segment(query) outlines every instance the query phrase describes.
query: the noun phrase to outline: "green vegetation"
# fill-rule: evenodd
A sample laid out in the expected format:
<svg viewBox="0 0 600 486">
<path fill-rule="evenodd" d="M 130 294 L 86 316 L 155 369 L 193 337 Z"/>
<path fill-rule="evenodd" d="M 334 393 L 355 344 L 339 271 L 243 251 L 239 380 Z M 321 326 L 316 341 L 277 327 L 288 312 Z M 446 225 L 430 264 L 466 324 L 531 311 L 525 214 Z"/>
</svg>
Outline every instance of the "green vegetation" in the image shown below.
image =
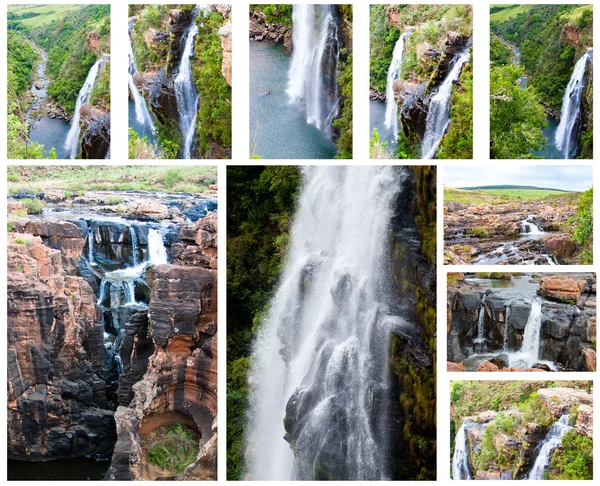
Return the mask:
<svg viewBox="0 0 600 486">
<path fill-rule="evenodd" d="M 339 133 L 339 137 L 336 143 L 337 148 L 336 159 L 352 159 L 353 150 L 353 56 L 351 51 L 352 41 L 352 5 L 337 5 L 342 19 L 342 27 L 348 40 L 347 46 L 340 48 L 340 59 L 338 81 L 341 91 L 341 112 L 339 116 L 333 123 L 334 129 Z"/>
<path fill-rule="evenodd" d="M 370 10 L 371 31 L 370 36 L 370 86 L 380 93 L 386 93 L 387 74 L 395 45 L 400 36 L 408 26 L 416 27 L 405 43 L 401 78 L 414 83 L 430 83 L 434 90 L 440 80 L 436 79 L 438 66 L 444 57 L 443 53 L 440 57 L 425 56 L 424 53 L 430 48 L 442 52 L 449 32 L 458 32 L 464 39 L 472 36 L 472 11 L 470 5 L 371 5 Z M 437 158 L 446 159 L 472 159 L 473 129 L 472 125 L 473 85 L 472 63 L 466 63 L 458 82 L 454 87 L 451 102 L 451 121 L 446 134 L 441 140 Z M 406 159 L 420 158 L 420 137 L 409 124 L 404 124 L 398 135 L 398 140 L 393 158 Z M 382 158 L 385 154 L 378 140 L 372 143 L 372 158 Z"/>
<path fill-rule="evenodd" d="M 250 4 L 250 12 L 253 13 L 258 10 L 264 14 L 266 22 L 271 23 L 275 23 L 285 25 L 292 25 L 293 4 L 273 4 L 269 5 L 259 4 Z"/>
<path fill-rule="evenodd" d="M 547 124 L 541 120 L 546 116 L 544 110 L 560 111 L 565 90 L 576 62 L 592 44 L 592 6 L 568 5 L 498 5 L 492 6 L 490 15 L 492 36 L 491 52 L 491 158 L 531 158 L 530 152 L 541 150 L 544 146 L 544 137 L 541 131 Z M 581 146 L 581 157 L 592 158 L 592 143 L 593 117 L 591 104 L 593 88 L 590 83 L 584 95 L 584 124 Z M 508 51 L 507 42 L 520 48 L 520 65 L 512 64 L 513 58 Z M 521 90 L 517 81 L 523 75 L 527 75 L 527 87 Z"/>
<path fill-rule="evenodd" d="M 8 182 L 8 190 L 10 194 L 21 193 L 39 194 L 48 189 L 60 189 L 81 195 L 90 190 L 123 191 L 161 191 L 171 193 L 181 192 L 192 193 L 201 193 L 208 190 L 209 185 L 217 183 L 217 166 L 188 166 L 184 167 L 152 166 L 114 166 L 108 171 L 105 166 L 90 165 L 88 166 L 8 166 L 8 173 L 13 182 Z"/>
<path fill-rule="evenodd" d="M 575 218 L 569 222 L 574 228 L 573 240 L 578 244 L 584 247 L 581 264 L 593 264 L 593 187 L 584 192 L 579 200 L 578 212 Z"/>
<path fill-rule="evenodd" d="M 8 61 L 7 92 L 8 96 L 7 131 L 7 156 L 12 159 L 29 159 L 56 158 L 55 150 L 49 147 L 46 154 L 42 145 L 29 141 L 29 124 L 25 115 L 34 99 L 27 92 L 33 81 L 37 65 L 41 60 L 40 49 L 47 51 L 46 74 L 49 80 L 47 94 L 65 113 L 72 114 L 75 108 L 76 99 L 91 67 L 103 55 L 109 53 L 110 33 L 110 5 L 14 5 L 8 7 Z M 90 104 L 102 109 L 110 110 L 110 67 L 108 62 L 99 73 L 98 82 L 92 94 Z"/>
<path fill-rule="evenodd" d="M 298 167 L 292 166 L 229 166 L 227 172 L 227 294 L 228 317 L 227 322 L 227 476 L 229 480 L 242 479 L 244 472 L 244 433 L 248 392 L 248 386 L 246 377 L 250 364 L 251 345 L 254 334 L 259 326 L 281 271 L 287 246 L 294 204 L 300 187 L 301 175 Z"/>
<path fill-rule="evenodd" d="M 512 202 L 519 199 L 532 200 L 539 200 L 550 197 L 559 198 L 565 202 L 572 203 L 578 197 L 578 193 L 572 193 L 554 189 L 520 188 L 518 185 L 513 188 L 491 188 L 473 189 L 469 190 L 444 187 L 444 202 L 456 202 L 468 204 L 479 204 L 486 203 L 494 205 Z"/>
<path fill-rule="evenodd" d="M 149 463 L 155 465 L 164 470 L 177 473 L 182 473 L 188 466 L 194 462 L 199 451 L 199 442 L 194 433 L 186 426 L 180 423 L 173 426 L 162 427 L 155 432 L 148 438 L 144 438 L 144 445 L 147 450 L 147 458 Z"/>
<path fill-rule="evenodd" d="M 22 201 L 24 204 L 28 214 L 41 214 L 45 206 L 44 202 L 38 199 L 25 199 Z"/>
<path fill-rule="evenodd" d="M 577 480 L 593 480 L 593 440 L 584 435 L 578 434 L 576 430 L 571 430 L 562 438 L 562 448 L 556 450 L 553 454 L 551 460 L 551 466 L 550 479 Z"/>
<path fill-rule="evenodd" d="M 218 11 L 207 10 L 200 12 L 196 20 L 199 35 L 195 45 L 196 61 L 193 66 L 193 73 L 200 99 L 200 105 L 197 117 L 198 151 L 201 157 L 207 157 L 211 148 L 211 144 L 217 144 L 226 148 L 231 149 L 231 124 L 232 120 L 231 107 L 231 88 L 221 72 L 223 57 L 220 37 L 217 32 L 226 21 Z"/>
</svg>

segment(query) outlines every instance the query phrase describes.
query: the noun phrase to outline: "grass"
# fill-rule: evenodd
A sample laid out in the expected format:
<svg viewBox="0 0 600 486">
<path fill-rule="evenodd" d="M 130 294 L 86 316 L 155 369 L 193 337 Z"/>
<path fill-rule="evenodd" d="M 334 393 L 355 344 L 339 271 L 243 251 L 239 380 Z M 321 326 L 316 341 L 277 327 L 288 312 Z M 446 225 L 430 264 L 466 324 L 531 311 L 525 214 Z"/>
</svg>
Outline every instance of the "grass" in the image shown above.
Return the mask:
<svg viewBox="0 0 600 486">
<path fill-rule="evenodd" d="M 444 202 L 456 202 L 470 204 L 479 204 L 483 203 L 494 204 L 500 204 L 512 202 L 519 199 L 534 200 L 550 198 L 555 198 L 567 200 L 577 197 L 579 193 L 567 192 L 557 190 L 543 189 L 539 190 L 529 189 L 488 189 L 466 190 L 444 187 Z"/>
<path fill-rule="evenodd" d="M 185 425 L 179 423 L 175 425 L 161 427 L 150 436 L 144 439 L 148 451 L 147 456 L 148 462 L 166 471 L 175 472 L 179 474 L 185 471 L 186 468 L 195 461 L 198 451 L 199 443 L 193 432 Z"/>
<path fill-rule="evenodd" d="M 530 5 L 514 5 L 508 6 L 508 5 L 503 9 L 498 11 L 490 15 L 490 22 L 505 22 L 518 15 L 522 13 L 528 12 L 534 6 Z M 503 5 L 496 5 L 492 4 L 491 7 L 505 6 Z"/>
<path fill-rule="evenodd" d="M 30 18 L 20 20 L 21 23 L 29 27 L 38 27 L 55 20 L 69 17 L 76 14 L 84 5 L 62 4 L 45 4 L 43 5 L 12 5 L 8 7 L 8 12 L 18 14 L 33 12 L 40 14 Z"/>
<path fill-rule="evenodd" d="M 135 191 L 166 192 L 170 193 L 183 192 L 194 194 L 202 193 L 208 190 L 209 185 L 217 183 L 217 166 L 194 166 L 176 167 L 154 166 L 114 166 L 108 167 L 91 165 L 89 166 L 11 166 L 8 170 L 8 189 L 10 194 L 21 193 L 38 193 L 50 190 L 62 190 L 79 193 L 83 191 L 97 190 L 104 191 Z"/>
<path fill-rule="evenodd" d="M 41 214 L 45 206 L 44 202 L 38 199 L 24 199 L 23 202 L 27 211 L 27 214 Z"/>
<path fill-rule="evenodd" d="M 565 18 L 571 21 L 575 21 L 579 19 L 583 13 L 587 10 L 593 11 L 593 6 L 591 5 L 584 5 L 575 9 L 570 12 L 563 15 L 563 18 Z"/>
</svg>

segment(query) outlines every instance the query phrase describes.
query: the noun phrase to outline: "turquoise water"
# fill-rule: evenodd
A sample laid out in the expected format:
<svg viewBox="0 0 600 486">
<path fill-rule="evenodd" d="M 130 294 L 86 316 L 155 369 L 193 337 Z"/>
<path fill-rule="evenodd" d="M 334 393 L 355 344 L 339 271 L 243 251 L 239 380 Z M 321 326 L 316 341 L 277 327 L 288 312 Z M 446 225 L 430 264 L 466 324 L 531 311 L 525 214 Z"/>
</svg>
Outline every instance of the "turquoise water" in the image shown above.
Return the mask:
<svg viewBox="0 0 600 486">
<path fill-rule="evenodd" d="M 146 136 L 150 142 L 154 145 L 156 145 L 157 138 L 155 133 L 145 124 L 141 124 L 136 120 L 135 103 L 129 99 L 128 105 L 129 111 L 129 127 L 133 129 L 140 137 Z"/>
<path fill-rule="evenodd" d="M 388 152 L 392 153 L 395 151 L 396 143 L 394 139 L 394 134 L 392 129 L 386 128 L 384 123 L 385 119 L 386 105 L 384 102 L 374 100 L 370 100 L 370 130 L 369 137 L 372 137 L 373 129 L 377 128 L 381 141 L 387 143 Z"/>
<path fill-rule="evenodd" d="M 553 118 L 549 117 L 547 119 L 548 123 L 547 127 L 543 131 L 544 135 L 546 139 L 546 145 L 543 151 L 537 151 L 533 152 L 534 155 L 542 157 L 546 159 L 564 159 L 564 155 L 556 148 L 555 143 L 555 135 L 558 124 Z"/>
<path fill-rule="evenodd" d="M 32 142 L 36 142 L 44 145 L 44 152 L 47 157 L 52 148 L 55 147 L 57 159 L 70 159 L 70 152 L 65 148 L 65 141 L 70 128 L 70 124 L 64 120 L 48 118 L 42 118 L 38 121 L 33 123 L 33 127 L 29 134 L 29 138 Z"/>
<path fill-rule="evenodd" d="M 250 155 L 255 154 L 267 159 L 332 159 L 336 153 L 336 147 L 324 132 L 307 123 L 302 107 L 291 105 L 287 93 L 288 74 L 291 56 L 280 43 L 264 42 L 250 42 L 250 121 L 249 125 L 250 143 Z"/>
</svg>

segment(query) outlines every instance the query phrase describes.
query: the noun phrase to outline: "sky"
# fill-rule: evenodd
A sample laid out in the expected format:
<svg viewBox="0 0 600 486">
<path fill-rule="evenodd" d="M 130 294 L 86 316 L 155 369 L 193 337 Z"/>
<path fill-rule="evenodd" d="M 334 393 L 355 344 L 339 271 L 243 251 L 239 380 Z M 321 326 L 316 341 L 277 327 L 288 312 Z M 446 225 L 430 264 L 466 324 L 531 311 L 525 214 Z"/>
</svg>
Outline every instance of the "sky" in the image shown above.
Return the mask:
<svg viewBox="0 0 600 486">
<path fill-rule="evenodd" d="M 539 165 L 515 166 L 504 165 L 500 166 L 485 167 L 479 166 L 475 168 L 471 166 L 445 166 L 444 171 L 444 186 L 455 188 L 494 185 L 523 185 L 574 191 L 584 191 L 593 185 L 592 166 L 577 166 L 573 165 L 565 166 L 560 165 L 544 166 Z"/>
</svg>

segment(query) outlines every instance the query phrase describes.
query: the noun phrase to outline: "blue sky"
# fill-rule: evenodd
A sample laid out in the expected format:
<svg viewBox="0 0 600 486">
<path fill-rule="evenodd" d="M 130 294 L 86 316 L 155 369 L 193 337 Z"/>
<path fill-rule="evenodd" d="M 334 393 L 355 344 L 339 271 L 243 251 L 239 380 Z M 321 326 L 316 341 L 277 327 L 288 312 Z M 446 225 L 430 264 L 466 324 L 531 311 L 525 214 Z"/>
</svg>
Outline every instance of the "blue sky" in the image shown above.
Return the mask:
<svg viewBox="0 0 600 486">
<path fill-rule="evenodd" d="M 446 166 L 444 170 L 444 186 L 458 188 L 462 187 L 496 185 L 524 185 L 575 191 L 585 190 L 593 185 L 592 166 L 568 166 L 554 165 L 550 166 L 532 165 L 515 166 L 506 165 L 493 167 L 479 166 Z"/>
</svg>

